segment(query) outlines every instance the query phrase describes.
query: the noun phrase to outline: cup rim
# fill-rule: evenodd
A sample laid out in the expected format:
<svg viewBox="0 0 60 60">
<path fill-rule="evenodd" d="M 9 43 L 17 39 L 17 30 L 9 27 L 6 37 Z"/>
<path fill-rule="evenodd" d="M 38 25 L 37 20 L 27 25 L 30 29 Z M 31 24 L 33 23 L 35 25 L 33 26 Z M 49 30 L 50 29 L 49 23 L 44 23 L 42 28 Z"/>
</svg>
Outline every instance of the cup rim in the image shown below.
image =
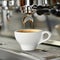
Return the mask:
<svg viewBox="0 0 60 60">
<path fill-rule="evenodd" d="M 21 33 L 25 33 L 24 32 L 20 32 L 19 31 L 24 30 L 22 31 L 26 30 L 25 31 L 31 30 L 33 32 L 27 32 L 30 33 L 34 33 L 42 31 L 41 29 L 20 29 L 15 31 L 15 32 L 19 33 L 17 32 Z"/>
</svg>

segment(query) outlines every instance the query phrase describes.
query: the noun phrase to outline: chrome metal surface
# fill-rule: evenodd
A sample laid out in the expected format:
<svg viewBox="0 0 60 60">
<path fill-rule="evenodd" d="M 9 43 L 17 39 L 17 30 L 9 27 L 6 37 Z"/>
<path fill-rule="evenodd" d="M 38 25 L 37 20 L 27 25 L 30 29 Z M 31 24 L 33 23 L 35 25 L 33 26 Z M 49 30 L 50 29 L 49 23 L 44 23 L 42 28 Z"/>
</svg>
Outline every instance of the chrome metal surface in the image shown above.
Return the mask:
<svg viewBox="0 0 60 60">
<path fill-rule="evenodd" d="M 8 52 L 0 49 L 0 59 L 3 60 L 35 60 L 33 58 L 27 57 L 28 56 L 23 53 L 20 53 L 20 55 L 15 54 L 11 53 Z"/>
<path fill-rule="evenodd" d="M 17 60 L 40 60 L 41 59 L 41 60 L 47 60 L 47 59 L 50 60 L 50 59 L 60 59 L 60 48 L 54 46 L 44 45 L 44 44 L 41 44 L 41 45 L 37 46 L 36 50 L 33 51 L 22 51 L 20 48 L 19 44 L 17 42 L 15 39 L 12 39 L 12 38 L 2 37 L 2 36 L 0 36 L 0 43 L 4 43 L 3 45 L 0 45 L 0 59 L 3 59 L 3 60 L 13 60 L 13 59 L 16 60 L 17 59 Z M 49 59 L 48 58 L 49 58 Z"/>
</svg>

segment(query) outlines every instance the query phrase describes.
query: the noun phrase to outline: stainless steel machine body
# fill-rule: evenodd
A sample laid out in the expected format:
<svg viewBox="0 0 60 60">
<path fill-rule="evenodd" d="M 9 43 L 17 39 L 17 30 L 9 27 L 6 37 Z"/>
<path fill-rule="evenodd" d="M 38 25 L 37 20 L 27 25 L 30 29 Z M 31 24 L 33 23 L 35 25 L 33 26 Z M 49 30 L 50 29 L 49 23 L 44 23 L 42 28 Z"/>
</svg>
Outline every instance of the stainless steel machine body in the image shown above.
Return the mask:
<svg viewBox="0 0 60 60">
<path fill-rule="evenodd" d="M 31 28 L 36 28 L 40 29 L 40 28 L 52 31 L 53 30 L 52 27 L 53 29 L 55 25 L 60 23 L 60 21 L 59 23 L 60 18 L 56 16 L 56 18 L 54 15 L 50 13 L 50 15 L 44 15 L 46 14 L 38 15 L 36 11 L 38 10 L 32 8 L 33 5 L 42 6 L 46 6 L 44 5 L 50 6 L 56 4 L 58 1 L 59 3 L 59 0 L 57 1 L 55 0 L 55 3 L 54 0 L 8 0 L 10 1 L 6 0 L 2 0 L 2 4 L 1 9 L 2 7 L 2 13 L 1 11 L 2 20 L 1 18 L 2 24 L 0 34 L 4 35 L 8 35 L 6 36 L 10 35 L 10 36 L 15 34 L 10 34 L 16 30 L 20 29 Z M 26 18 L 28 18 L 29 17 L 29 19 L 26 20 Z M 25 22 L 23 25 L 24 20 Z M 56 21 L 57 19 L 57 23 Z M 31 17 L 31 20 L 30 18 Z"/>
</svg>

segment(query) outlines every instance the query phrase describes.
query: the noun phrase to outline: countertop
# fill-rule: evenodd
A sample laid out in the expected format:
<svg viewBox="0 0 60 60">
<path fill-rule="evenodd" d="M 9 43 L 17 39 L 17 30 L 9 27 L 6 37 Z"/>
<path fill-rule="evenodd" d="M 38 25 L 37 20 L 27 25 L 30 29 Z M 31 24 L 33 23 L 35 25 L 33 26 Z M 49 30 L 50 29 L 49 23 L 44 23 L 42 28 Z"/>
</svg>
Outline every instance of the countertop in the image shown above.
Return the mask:
<svg viewBox="0 0 60 60">
<path fill-rule="evenodd" d="M 58 59 L 55 60 L 60 60 L 60 47 L 56 47 L 56 46 L 44 45 L 44 44 L 41 44 L 39 46 L 37 46 L 36 50 L 33 51 L 22 51 L 18 43 L 17 42 L 14 38 L 9 38 L 9 37 L 7 38 L 7 37 L 2 37 L 0 36 L 0 50 L 3 50 L 14 54 L 17 54 L 17 55 L 22 55 L 22 54 L 28 57 L 35 58 L 34 60 L 38 60 L 42 58 L 45 60 L 47 59 L 50 60 L 50 59 L 54 59 L 58 57 Z M 1 43 L 3 43 L 1 44 Z M 20 54 L 20 53 L 22 53 Z M 49 58 L 49 59 L 48 59 Z"/>
</svg>

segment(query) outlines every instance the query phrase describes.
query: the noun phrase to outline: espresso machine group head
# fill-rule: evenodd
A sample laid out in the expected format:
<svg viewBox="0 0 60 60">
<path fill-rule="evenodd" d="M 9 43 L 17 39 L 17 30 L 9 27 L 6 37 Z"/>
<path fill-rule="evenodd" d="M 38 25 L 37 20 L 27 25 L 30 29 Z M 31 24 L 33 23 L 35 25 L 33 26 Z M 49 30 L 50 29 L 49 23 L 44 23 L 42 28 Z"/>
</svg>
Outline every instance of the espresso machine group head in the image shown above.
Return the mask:
<svg viewBox="0 0 60 60">
<path fill-rule="evenodd" d="M 21 13 L 25 14 L 25 16 L 23 18 L 22 22 L 24 26 L 25 27 L 26 27 L 26 23 L 28 23 L 29 21 L 31 29 L 33 26 L 33 21 L 34 23 L 32 15 L 33 14 L 32 10 L 32 6 L 33 0 L 20 0 L 21 4 L 20 5 L 21 9 Z"/>
<path fill-rule="evenodd" d="M 23 7 L 22 11 L 24 11 L 24 13 L 30 13 L 35 12 L 39 15 L 46 14 L 50 13 L 56 16 L 60 16 L 60 1 L 58 0 L 54 1 L 56 2 L 54 4 L 53 0 L 48 0 L 50 1 L 46 0 L 21 0 L 20 3 L 21 1 L 20 7 Z"/>
</svg>

